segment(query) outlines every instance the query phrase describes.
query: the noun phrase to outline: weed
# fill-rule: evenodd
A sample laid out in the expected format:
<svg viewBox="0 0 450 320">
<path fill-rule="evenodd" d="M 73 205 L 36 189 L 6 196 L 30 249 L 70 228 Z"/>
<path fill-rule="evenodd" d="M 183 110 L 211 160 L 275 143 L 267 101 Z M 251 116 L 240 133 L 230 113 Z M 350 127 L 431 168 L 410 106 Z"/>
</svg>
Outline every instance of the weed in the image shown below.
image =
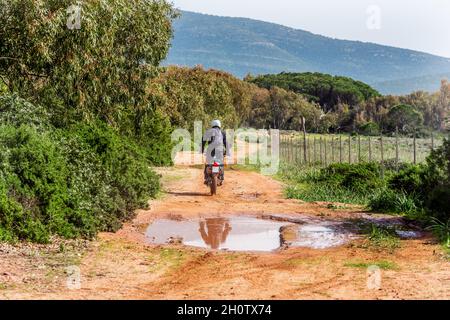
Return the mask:
<svg viewBox="0 0 450 320">
<path fill-rule="evenodd" d="M 393 262 L 389 261 L 386 261 L 382 260 L 384 261 L 370 262 L 349 262 L 344 264 L 345 267 L 360 268 L 366 269 L 371 266 L 376 266 L 384 270 L 398 270 L 399 268 L 397 264 Z"/>
</svg>

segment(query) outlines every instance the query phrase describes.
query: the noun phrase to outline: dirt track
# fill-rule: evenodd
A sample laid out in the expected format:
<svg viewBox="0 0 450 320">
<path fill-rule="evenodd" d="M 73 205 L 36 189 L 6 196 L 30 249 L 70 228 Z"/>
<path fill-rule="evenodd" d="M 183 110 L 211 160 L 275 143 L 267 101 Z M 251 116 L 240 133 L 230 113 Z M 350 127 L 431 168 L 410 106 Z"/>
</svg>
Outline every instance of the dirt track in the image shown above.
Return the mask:
<svg viewBox="0 0 450 320">
<path fill-rule="evenodd" d="M 228 170 L 226 176 L 226 183 L 216 198 L 209 197 L 207 188 L 202 183 L 202 169 L 181 167 L 160 170 L 166 193 L 161 199 L 151 202 L 150 210 L 138 212 L 137 218 L 115 234 L 101 234 L 98 240 L 87 245 L 87 249 L 81 249 L 82 256 L 74 260 L 81 268 L 81 290 L 70 290 L 66 288 L 64 269 L 70 260 L 68 255 L 41 253 L 47 249 L 35 249 L 32 254 L 16 250 L 0 250 L 0 298 L 77 299 L 255 299 L 450 299 L 450 263 L 444 257 L 441 249 L 431 238 L 401 241 L 401 247 L 393 252 L 365 248 L 359 245 L 362 240 L 355 240 L 351 244 L 335 248 L 321 250 L 302 248 L 291 248 L 281 252 L 260 254 L 250 253 L 217 252 L 185 247 L 180 245 L 154 246 L 145 244 L 145 229 L 157 217 L 183 218 L 238 214 L 278 213 L 311 215 L 323 219 L 338 219 L 368 217 L 359 207 L 350 207 L 340 210 L 329 209 L 327 204 L 313 204 L 284 199 L 282 195 L 282 185 L 277 181 L 253 172 Z M 388 261 L 397 266 L 392 270 L 382 270 L 382 287 L 377 290 L 368 290 L 366 269 L 347 266 L 352 263 L 373 263 L 378 261 Z"/>
</svg>

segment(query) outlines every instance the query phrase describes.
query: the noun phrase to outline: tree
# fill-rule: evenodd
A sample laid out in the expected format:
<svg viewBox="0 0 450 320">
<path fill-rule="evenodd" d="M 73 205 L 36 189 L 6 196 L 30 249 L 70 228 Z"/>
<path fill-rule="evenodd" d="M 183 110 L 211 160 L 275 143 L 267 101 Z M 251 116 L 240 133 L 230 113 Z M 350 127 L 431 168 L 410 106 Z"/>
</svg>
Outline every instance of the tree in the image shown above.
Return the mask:
<svg viewBox="0 0 450 320">
<path fill-rule="evenodd" d="M 423 117 L 421 113 L 416 110 L 413 106 L 404 104 L 400 104 L 391 108 L 388 113 L 389 124 L 392 131 L 398 128 L 400 132 L 405 133 L 409 133 L 414 132 L 415 129 L 419 127 L 423 124 Z"/>
<path fill-rule="evenodd" d="M 171 22 L 177 15 L 171 5 L 164 0 L 108 0 L 88 0 L 81 3 L 81 28 L 71 30 L 66 26 L 69 16 L 67 9 L 75 2 L 71 0 L 0 0 L 0 77 L 5 79 L 10 91 L 16 91 L 32 102 L 51 106 L 61 124 L 78 119 L 92 120 L 98 116 L 116 128 L 134 124 L 137 110 L 148 108 L 148 98 L 145 91 L 147 81 L 157 75 L 157 66 L 167 55 L 172 34 Z"/>
</svg>

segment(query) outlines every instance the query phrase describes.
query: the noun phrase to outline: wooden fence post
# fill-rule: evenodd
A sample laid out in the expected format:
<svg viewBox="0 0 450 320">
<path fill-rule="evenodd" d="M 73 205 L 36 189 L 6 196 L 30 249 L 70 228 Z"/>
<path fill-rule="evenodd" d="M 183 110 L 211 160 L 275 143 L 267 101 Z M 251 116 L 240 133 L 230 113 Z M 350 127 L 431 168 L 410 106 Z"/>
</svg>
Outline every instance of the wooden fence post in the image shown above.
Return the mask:
<svg viewBox="0 0 450 320">
<path fill-rule="evenodd" d="M 320 164 L 324 163 L 323 162 L 323 152 L 322 147 L 323 149 L 322 142 L 322 137 L 320 137 L 319 142 L 319 156 Z"/>
<path fill-rule="evenodd" d="M 314 135 L 313 147 L 314 159 L 314 163 L 318 162 L 317 161 L 317 149 L 316 138 Z"/>
<path fill-rule="evenodd" d="M 343 147 L 342 140 L 342 135 L 343 134 L 339 135 L 339 140 L 340 144 L 339 151 L 339 160 L 341 164 L 343 161 L 342 151 Z"/>
<path fill-rule="evenodd" d="M 416 136 L 416 131 L 414 128 L 413 146 L 414 162 L 414 164 L 417 164 L 417 153 Z"/>
<path fill-rule="evenodd" d="M 369 162 L 373 161 L 372 160 L 372 155 L 371 142 L 371 138 L 369 135 L 368 141 L 369 157 Z"/>
<path fill-rule="evenodd" d="M 327 139 L 328 138 L 324 137 L 324 160 L 326 166 L 327 164 Z"/>
<path fill-rule="evenodd" d="M 435 133 L 431 132 L 431 150 L 434 150 L 434 134 Z"/>
<path fill-rule="evenodd" d="M 351 159 L 352 161 L 351 156 L 351 134 L 349 134 L 348 145 L 348 161 L 350 165 L 351 163 Z"/>
<path fill-rule="evenodd" d="M 332 138 L 331 149 L 331 163 L 334 163 L 335 155 L 335 137 L 333 134 Z"/>
<path fill-rule="evenodd" d="M 399 166 L 399 149 L 398 132 L 398 127 L 396 127 L 396 134 L 395 138 L 396 150 L 396 169 L 398 172 Z"/>
<path fill-rule="evenodd" d="M 307 161 L 307 147 L 306 130 L 306 121 L 305 117 L 302 117 L 301 119 L 302 123 L 303 139 L 304 145 L 303 143 L 304 158 L 304 162 L 306 165 Z"/>
<path fill-rule="evenodd" d="M 380 140 L 380 145 L 381 161 L 381 175 L 384 180 L 384 158 L 383 141 L 383 136 L 381 133 Z"/>
<path fill-rule="evenodd" d="M 361 161 L 361 139 L 359 133 L 358 135 L 358 163 L 362 162 Z"/>
</svg>

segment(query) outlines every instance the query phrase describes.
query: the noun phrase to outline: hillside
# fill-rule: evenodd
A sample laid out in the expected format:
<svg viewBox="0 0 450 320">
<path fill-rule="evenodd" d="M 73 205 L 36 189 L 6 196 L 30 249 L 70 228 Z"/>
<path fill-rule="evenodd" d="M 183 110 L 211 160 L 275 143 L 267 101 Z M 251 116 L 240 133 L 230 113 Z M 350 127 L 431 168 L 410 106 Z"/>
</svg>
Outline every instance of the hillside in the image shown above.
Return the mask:
<svg viewBox="0 0 450 320">
<path fill-rule="evenodd" d="M 419 89 L 435 90 L 439 88 L 441 74 L 450 72 L 450 59 L 415 51 L 368 43 L 335 39 L 275 24 L 244 18 L 235 18 L 207 15 L 183 11 L 181 16 L 174 24 L 175 34 L 166 64 L 193 66 L 200 64 L 207 68 L 216 68 L 230 72 L 239 77 L 244 77 L 247 73 L 260 74 L 287 72 L 320 72 L 351 77 L 373 85 L 383 93 L 402 93 Z M 407 82 L 400 86 L 402 79 L 425 77 L 425 81 Z"/>
</svg>

